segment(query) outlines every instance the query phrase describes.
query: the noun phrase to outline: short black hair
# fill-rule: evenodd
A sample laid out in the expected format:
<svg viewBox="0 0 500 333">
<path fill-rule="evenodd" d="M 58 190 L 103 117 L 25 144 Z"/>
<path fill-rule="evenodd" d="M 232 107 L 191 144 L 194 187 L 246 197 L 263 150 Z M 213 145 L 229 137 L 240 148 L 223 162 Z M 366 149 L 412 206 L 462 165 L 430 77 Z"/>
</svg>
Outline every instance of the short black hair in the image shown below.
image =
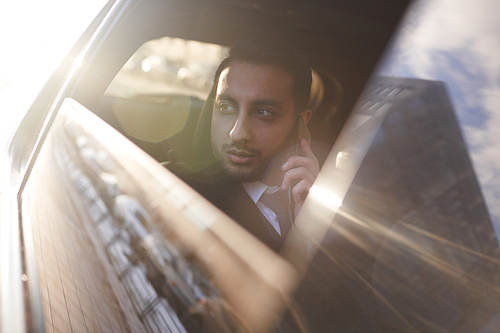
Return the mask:
<svg viewBox="0 0 500 333">
<path fill-rule="evenodd" d="M 259 65 L 272 65 L 279 66 L 286 70 L 293 78 L 292 93 L 295 111 L 298 113 L 305 110 L 309 101 L 312 81 L 312 72 L 310 64 L 308 60 L 296 46 L 282 39 L 268 36 L 247 36 L 238 40 L 230 49 L 227 57 L 220 64 L 215 74 L 214 82 L 214 86 L 217 86 L 221 72 L 233 62 L 241 62 Z"/>
</svg>

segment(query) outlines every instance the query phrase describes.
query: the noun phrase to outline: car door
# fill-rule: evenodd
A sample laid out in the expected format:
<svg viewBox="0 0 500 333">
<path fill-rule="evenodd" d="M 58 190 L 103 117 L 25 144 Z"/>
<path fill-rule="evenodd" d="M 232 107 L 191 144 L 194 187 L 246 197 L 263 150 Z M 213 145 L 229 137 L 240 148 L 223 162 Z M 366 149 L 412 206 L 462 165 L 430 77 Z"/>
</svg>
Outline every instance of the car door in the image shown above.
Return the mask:
<svg viewBox="0 0 500 333">
<path fill-rule="evenodd" d="M 89 43 L 86 54 L 58 90 L 49 91 L 55 103 L 32 109 L 23 123 L 11 152 L 23 177 L 19 191 L 24 264 L 19 271 L 30 279 L 27 291 L 31 326 L 49 330 L 96 331 L 254 332 L 271 331 L 277 327 L 284 331 L 476 331 L 489 326 L 498 312 L 498 243 L 444 86 L 438 82 L 393 78 L 368 79 L 406 4 L 360 2 L 356 5 L 328 5 L 317 2 L 287 7 L 280 3 L 208 2 L 129 2 L 117 3 Z M 211 84 L 207 82 L 226 48 L 242 31 L 273 29 L 280 32 L 293 26 L 298 41 L 311 55 L 318 84 L 317 117 L 310 129 L 323 152 L 323 167 L 283 252 L 276 254 L 159 163 L 184 148 Z M 178 295 L 192 296 L 190 288 L 176 282 L 175 260 L 194 271 L 214 291 L 212 299 L 177 307 Z M 153 273 L 146 239 L 153 233 L 175 248 L 171 265 Z M 203 50 L 201 57 L 192 56 L 197 48 Z"/>
</svg>

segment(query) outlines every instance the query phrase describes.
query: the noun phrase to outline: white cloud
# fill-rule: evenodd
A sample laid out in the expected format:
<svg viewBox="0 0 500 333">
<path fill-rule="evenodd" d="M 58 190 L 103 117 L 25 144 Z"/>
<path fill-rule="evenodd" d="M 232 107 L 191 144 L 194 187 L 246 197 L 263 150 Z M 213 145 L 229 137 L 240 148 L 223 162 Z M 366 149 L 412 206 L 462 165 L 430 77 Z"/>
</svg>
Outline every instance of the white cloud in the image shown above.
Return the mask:
<svg viewBox="0 0 500 333">
<path fill-rule="evenodd" d="M 465 47 L 478 55 L 481 61 L 494 69 L 498 77 L 498 69 L 500 69 L 500 60 L 498 56 L 500 48 L 500 41 L 498 34 L 500 30 L 500 21 L 497 16 L 500 11 L 500 2 L 487 0 L 480 1 L 464 0 L 435 0 L 431 1 L 420 1 L 415 3 L 410 11 L 405 24 L 400 31 L 400 38 L 396 45 L 396 50 L 399 60 L 404 60 L 415 72 L 417 77 L 429 79 L 434 79 L 433 69 L 435 65 L 432 55 L 439 51 L 451 51 Z"/>
<path fill-rule="evenodd" d="M 483 101 L 485 109 L 490 111 L 488 114 L 488 120 L 484 129 L 467 128 L 468 136 L 472 144 L 481 148 L 470 152 L 481 181 L 484 194 L 489 204 L 489 208 L 492 214 L 496 216 L 500 216 L 500 207 L 499 203 L 500 195 L 500 104 L 500 87 L 496 87 L 487 89 L 483 91 Z"/>
</svg>

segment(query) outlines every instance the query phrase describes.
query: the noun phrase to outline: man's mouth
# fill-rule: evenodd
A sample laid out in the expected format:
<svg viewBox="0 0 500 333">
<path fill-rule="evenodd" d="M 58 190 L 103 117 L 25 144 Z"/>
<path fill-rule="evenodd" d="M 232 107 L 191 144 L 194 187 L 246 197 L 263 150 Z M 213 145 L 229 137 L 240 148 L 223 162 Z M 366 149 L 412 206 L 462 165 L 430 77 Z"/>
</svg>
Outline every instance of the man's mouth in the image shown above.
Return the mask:
<svg viewBox="0 0 500 333">
<path fill-rule="evenodd" d="M 247 164 L 251 162 L 257 155 L 247 151 L 243 150 L 233 149 L 229 149 L 226 153 L 230 161 L 236 164 Z"/>
</svg>

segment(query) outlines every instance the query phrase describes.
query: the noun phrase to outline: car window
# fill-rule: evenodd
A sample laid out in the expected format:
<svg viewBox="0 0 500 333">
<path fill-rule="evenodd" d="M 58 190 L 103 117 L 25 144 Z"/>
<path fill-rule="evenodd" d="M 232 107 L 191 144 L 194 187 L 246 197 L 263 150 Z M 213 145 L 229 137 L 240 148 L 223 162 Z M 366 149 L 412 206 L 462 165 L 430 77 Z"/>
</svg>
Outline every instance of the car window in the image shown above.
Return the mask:
<svg viewBox="0 0 500 333">
<path fill-rule="evenodd" d="M 189 127 L 193 127 L 193 119 L 197 117 L 211 88 L 216 68 L 227 52 L 227 48 L 219 45 L 178 38 L 165 37 L 149 41 L 140 46 L 115 77 L 107 89 L 101 102 L 101 113 L 107 119 L 115 119 L 117 126 L 123 133 L 137 142 L 156 143 L 178 136 L 188 137 Z"/>
<path fill-rule="evenodd" d="M 211 88 L 216 68 L 227 52 L 227 48 L 220 45 L 169 37 L 158 38 L 142 44 L 134 54 L 126 63 L 107 89 L 104 95 L 126 98 L 139 95 L 158 94 L 171 94 L 175 93 L 195 95 L 205 99 Z"/>
<path fill-rule="evenodd" d="M 98 78 L 91 69 L 60 108 L 27 185 L 23 203 L 32 227 L 46 327 L 63 330 L 70 323 L 73 330 L 94 331 L 261 332 L 277 330 L 287 332 L 336 332 L 493 331 L 500 314 L 498 291 L 500 254 L 497 234 L 457 119 L 456 96 L 448 91 L 455 77 L 440 82 L 436 77 L 406 77 L 404 70 L 396 78 L 386 62 L 368 81 L 370 53 L 375 49 L 373 37 L 389 30 L 377 23 L 361 34 L 362 26 L 376 20 L 378 11 L 363 12 L 362 20 L 355 19 L 351 6 L 337 8 L 334 17 L 354 31 L 353 35 L 336 30 L 335 41 L 325 43 L 327 33 L 313 33 L 327 21 L 317 19 L 312 26 L 297 12 L 259 5 L 252 8 L 263 18 L 292 21 L 315 64 L 311 104 L 316 111 L 310 127 L 322 168 L 282 248 L 276 252 L 258 239 L 175 175 L 176 168 L 157 162 L 181 160 L 190 143 L 211 84 L 213 73 L 232 38 L 215 23 L 213 39 L 188 29 L 178 32 L 167 28 L 141 35 L 124 34 L 127 48 L 113 64 L 115 71 Z M 386 61 L 399 59 L 393 45 L 388 51 Z M 119 28 L 131 26 L 137 27 L 124 19 Z M 94 82 L 102 90 L 92 95 Z M 337 38 L 347 45 L 338 49 Z M 264 28 L 274 25 L 263 19 Z M 205 20 L 190 20 L 203 26 Z M 322 9 L 313 5 L 307 12 Z"/>
<path fill-rule="evenodd" d="M 176 327 L 188 327 L 198 319 L 182 317 L 201 298 L 200 289 L 220 291 L 210 293 L 210 302 L 223 302 L 224 295 L 241 295 L 243 302 L 268 302 L 245 293 L 245 288 L 253 290 L 267 278 L 263 276 L 249 277 L 247 266 L 268 264 L 272 266 L 276 290 L 299 283 L 295 299 L 300 302 L 303 318 L 317 329 L 335 324 L 329 319 L 330 304 L 320 313 L 321 320 L 313 322 L 319 301 L 340 302 L 349 309 L 348 314 L 361 313 L 365 319 L 360 325 L 384 330 L 388 327 L 427 329 L 434 311 L 451 314 L 431 324 L 448 329 L 462 327 L 465 316 L 482 318 L 475 327 L 482 327 L 492 316 L 483 313 L 484 305 L 496 310 L 498 303 L 490 288 L 497 283 L 498 242 L 483 202 L 478 202 L 477 183 L 471 172 L 462 171 L 472 168 L 442 84 L 412 79 L 374 78 L 323 168 L 322 179 L 310 194 L 319 200 L 308 202 L 306 219 L 297 219 L 298 234 L 293 235 L 294 241 L 307 242 L 308 256 L 316 254 L 312 260 L 290 247 L 281 254 L 303 272 L 304 280 L 286 280 L 295 277 L 289 265 L 242 234 L 236 241 L 239 232 L 228 218 L 224 218 L 165 169 L 76 102 L 68 100 L 59 117 L 36 170 L 47 170 L 65 177 L 46 176 L 32 178 L 27 194 L 46 183 L 64 182 L 65 198 L 54 197 L 55 202 L 43 208 L 36 201 L 28 200 L 31 212 L 39 211 L 34 220 L 35 244 L 38 248 L 42 290 L 49 295 L 59 288 L 76 290 L 75 300 L 93 295 L 94 290 L 107 300 L 95 308 L 82 306 L 84 316 L 95 316 L 95 310 L 107 313 L 116 307 L 120 309 L 108 324 L 120 330 L 135 329 L 135 324 L 152 331 L 173 326 L 168 320 L 174 320 Z M 216 312 L 216 318 L 224 318 L 215 327 L 231 327 L 245 323 L 245 316 L 234 307 L 243 306 L 237 302 Z M 231 274 L 244 274 L 243 284 L 227 288 Z M 92 274 L 107 272 L 85 282 L 81 281 L 81 268 Z M 46 302 L 46 311 L 53 317 L 58 310 L 56 303 Z M 146 318 L 142 321 L 120 319 L 123 312 Z M 441 117 L 429 124 L 427 118 L 438 109 Z M 436 142 L 430 135 L 439 136 L 447 132 L 449 140 Z M 356 318 L 346 317 L 346 322 L 335 322 L 342 327 L 352 325 Z M 53 256 L 47 241 L 53 248 L 72 249 Z M 80 283 L 92 283 L 96 289 L 78 289 Z M 61 214 L 66 218 L 44 220 L 43 216 Z M 54 274 L 64 278 L 53 285 Z M 422 126 L 426 126 L 427 136 L 421 137 Z M 237 258 L 224 258 L 230 253 L 238 253 Z M 75 255 L 96 260 L 77 260 Z M 58 270 L 49 269 L 56 263 L 60 265 Z M 383 321 L 373 316 L 384 313 Z M 440 98 L 425 98 L 430 93 Z M 353 179 L 343 185 L 339 180 Z M 400 171 L 405 162 L 407 173 Z M 360 165 L 359 173 L 355 174 L 356 164 Z M 214 261 L 228 260 L 223 265 Z"/>
</svg>

